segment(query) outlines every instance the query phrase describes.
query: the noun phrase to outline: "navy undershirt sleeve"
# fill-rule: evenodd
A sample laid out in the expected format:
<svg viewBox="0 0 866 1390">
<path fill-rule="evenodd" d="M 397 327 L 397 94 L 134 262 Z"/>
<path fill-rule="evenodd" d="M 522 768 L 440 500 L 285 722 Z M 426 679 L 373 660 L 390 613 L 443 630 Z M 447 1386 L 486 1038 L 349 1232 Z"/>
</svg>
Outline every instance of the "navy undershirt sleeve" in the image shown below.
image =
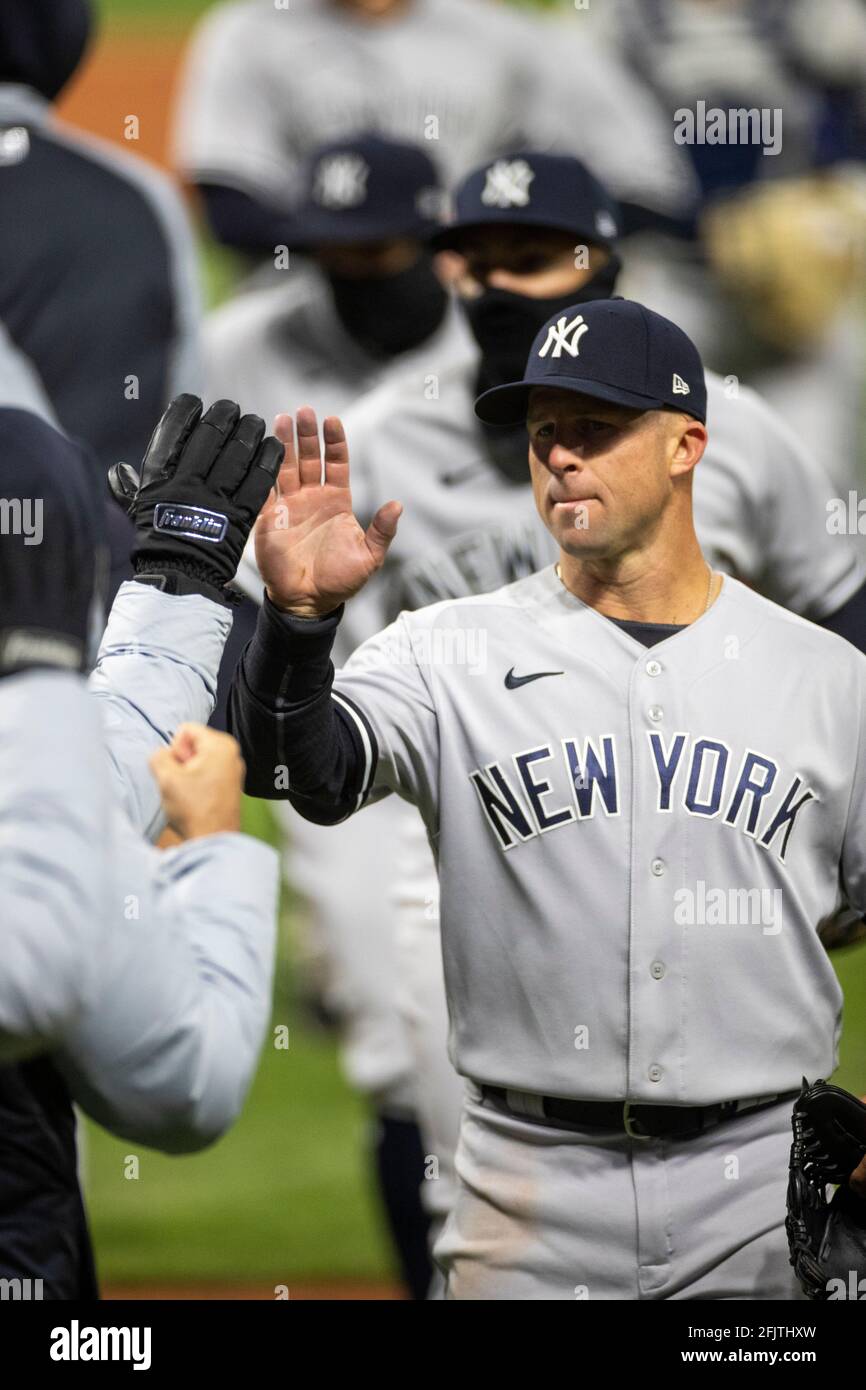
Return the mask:
<svg viewBox="0 0 866 1390">
<path fill-rule="evenodd" d="M 334 671 L 330 653 L 343 608 L 320 619 L 308 620 L 281 613 L 265 597 L 255 632 L 236 669 L 229 700 L 228 728 L 238 740 L 247 766 L 245 789 L 250 795 L 272 800 L 288 799 L 305 818 L 323 824 L 336 823 L 359 807 L 375 770 L 376 749 L 373 743 L 373 767 L 355 723 L 331 697 Z"/>
</svg>

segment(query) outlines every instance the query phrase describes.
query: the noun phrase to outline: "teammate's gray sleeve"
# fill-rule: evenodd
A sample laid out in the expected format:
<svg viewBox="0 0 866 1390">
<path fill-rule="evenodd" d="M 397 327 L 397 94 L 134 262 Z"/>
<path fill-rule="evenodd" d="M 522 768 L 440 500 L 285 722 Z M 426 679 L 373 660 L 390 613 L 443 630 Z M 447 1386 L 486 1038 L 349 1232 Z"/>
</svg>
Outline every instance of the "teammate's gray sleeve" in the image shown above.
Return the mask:
<svg viewBox="0 0 866 1390">
<path fill-rule="evenodd" d="M 698 185 L 689 162 L 672 140 L 670 119 L 655 96 L 625 64 L 613 48 L 587 37 L 581 16 L 541 23 L 539 32 L 546 34 L 540 71 L 533 85 L 538 110 L 535 119 L 537 134 L 533 147 L 570 153 L 582 159 L 619 200 L 633 203 L 673 217 L 683 217 L 691 213 L 698 196 Z"/>
<path fill-rule="evenodd" d="M 108 750 L 114 773 L 116 793 L 134 827 L 153 840 L 158 837 L 165 825 L 158 788 L 148 766 L 149 757 L 160 745 L 168 745 L 178 724 L 185 722 L 207 723 L 215 703 L 217 672 L 232 620 L 229 610 L 198 595 L 170 596 L 134 580 L 122 584 L 111 611 L 90 682 L 91 690 L 102 705 Z"/>
<path fill-rule="evenodd" d="M 99 717 L 81 678 L 67 673 L 34 672 L 11 676 L 0 682 L 0 1062 L 52 1042 L 61 1030 L 92 1003 L 108 894 L 105 853 L 108 824 L 110 788 L 105 768 Z"/>
<path fill-rule="evenodd" d="M 866 581 L 857 538 L 830 534 L 827 503 L 834 493 L 833 485 L 818 461 L 806 453 L 791 430 L 757 393 L 741 385 L 726 399 L 720 379 L 708 376 L 708 426 L 713 454 L 712 467 L 699 464 L 694 483 L 694 520 L 701 545 L 710 561 L 759 590 L 776 603 L 816 622 L 837 611 Z"/>
<path fill-rule="evenodd" d="M 279 870 L 274 850 L 242 834 L 222 834 L 200 838 L 161 854 L 143 842 L 120 811 L 115 818 L 112 850 L 118 870 L 99 960 L 98 991 L 94 1007 L 74 1019 L 65 1030 L 56 1061 L 76 1102 L 96 1121 L 118 1135 L 170 1152 L 194 1151 L 212 1142 L 236 1120 L 254 1074 L 270 1012 Z"/>
<path fill-rule="evenodd" d="M 0 406 L 25 409 L 47 421 L 57 430 L 61 428 L 37 369 L 29 357 L 20 350 L 12 340 L 1 320 L 0 323 Z"/>
<path fill-rule="evenodd" d="M 243 191 L 268 194 L 280 206 L 290 203 L 297 169 L 283 132 L 292 90 L 290 74 L 272 72 L 271 47 L 267 40 L 268 21 L 274 18 L 247 3 L 217 5 L 196 30 L 188 54 L 180 88 L 175 135 L 175 160 L 186 176 L 198 182 L 213 182 L 237 187 Z M 275 16 L 290 21 L 292 16 Z"/>
<path fill-rule="evenodd" d="M 254 1072 L 270 1007 L 279 865 L 275 851 L 244 835 L 226 834 L 204 837 L 161 855 L 143 842 L 142 833 L 157 834 L 163 822 L 157 785 L 148 767 L 149 756 L 183 721 L 205 722 L 213 706 L 217 671 L 231 619 L 226 609 L 199 596 L 170 596 L 133 581 L 121 587 L 109 619 L 90 688 L 103 707 L 106 740 L 117 801 L 110 852 L 114 869 L 112 897 L 105 922 L 95 1005 L 65 1032 L 59 1063 L 75 1099 L 100 1123 L 126 1137 L 170 1151 L 193 1150 L 213 1141 L 236 1117 Z"/>
</svg>

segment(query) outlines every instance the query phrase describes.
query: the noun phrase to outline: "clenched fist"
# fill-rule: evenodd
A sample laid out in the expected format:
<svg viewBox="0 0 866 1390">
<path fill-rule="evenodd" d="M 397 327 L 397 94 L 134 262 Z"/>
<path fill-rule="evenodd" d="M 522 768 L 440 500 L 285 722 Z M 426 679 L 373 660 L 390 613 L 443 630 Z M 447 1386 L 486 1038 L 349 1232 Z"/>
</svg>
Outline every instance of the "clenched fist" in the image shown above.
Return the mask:
<svg viewBox="0 0 866 1390">
<path fill-rule="evenodd" d="M 230 735 L 190 722 L 179 727 L 169 747 L 157 750 L 150 759 L 150 766 L 158 785 L 169 826 L 185 841 L 217 833 L 239 831 L 241 798 L 245 767 L 237 742 Z"/>
</svg>

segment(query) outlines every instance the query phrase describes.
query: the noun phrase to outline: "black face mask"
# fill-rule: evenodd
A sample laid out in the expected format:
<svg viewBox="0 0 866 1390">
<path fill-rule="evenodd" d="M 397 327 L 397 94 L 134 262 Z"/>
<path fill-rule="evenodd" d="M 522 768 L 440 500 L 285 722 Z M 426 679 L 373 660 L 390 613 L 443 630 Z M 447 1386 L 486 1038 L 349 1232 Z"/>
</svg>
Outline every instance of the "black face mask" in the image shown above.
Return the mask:
<svg viewBox="0 0 866 1390">
<path fill-rule="evenodd" d="M 622 263 L 616 255 L 612 255 L 602 269 L 580 288 L 555 297 L 539 299 L 499 289 L 487 289 L 474 299 L 460 301 L 471 331 L 482 352 L 476 383 L 478 394 L 493 387 L 522 379 L 533 340 L 547 320 L 557 312 L 577 304 L 610 297 Z M 486 438 L 491 459 L 509 481 L 524 483 L 528 480 L 527 439 L 525 426 L 492 426 L 478 422 Z"/>
<path fill-rule="evenodd" d="M 413 265 L 394 275 L 376 278 L 347 278 L 325 272 L 332 291 L 336 312 L 346 330 L 357 343 L 374 357 L 389 358 L 420 345 L 441 325 L 449 299 L 433 268 L 432 254 L 424 252 Z"/>
</svg>

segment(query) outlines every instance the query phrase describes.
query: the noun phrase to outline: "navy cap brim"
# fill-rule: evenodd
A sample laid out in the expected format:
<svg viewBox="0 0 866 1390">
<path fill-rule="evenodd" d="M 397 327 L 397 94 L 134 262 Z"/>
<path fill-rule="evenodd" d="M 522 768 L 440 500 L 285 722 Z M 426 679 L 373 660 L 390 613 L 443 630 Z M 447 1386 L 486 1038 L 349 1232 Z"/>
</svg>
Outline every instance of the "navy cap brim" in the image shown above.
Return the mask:
<svg viewBox="0 0 866 1390">
<path fill-rule="evenodd" d="M 533 389 L 558 389 L 641 410 L 671 409 L 669 402 L 601 383 L 591 379 L 582 379 L 571 376 L 548 376 L 542 380 L 507 384 L 489 389 L 475 401 L 475 415 L 485 423 L 495 425 L 517 425 L 525 422 L 530 394 Z M 684 405 L 681 411 L 698 419 L 703 419 Z"/>
<path fill-rule="evenodd" d="M 435 232 L 430 239 L 435 250 L 460 250 L 465 234 L 477 231 L 486 231 L 503 227 L 534 228 L 545 230 L 562 231 L 571 236 L 581 237 L 589 244 L 610 249 L 614 247 L 617 238 L 601 235 L 597 230 L 578 226 L 575 219 L 548 214 L 536 214 L 518 215 L 512 207 L 498 215 L 463 222 L 457 221 Z"/>
<path fill-rule="evenodd" d="M 295 229 L 289 239 L 289 249 L 297 252 L 308 251 L 330 245 L 350 245 L 383 241 L 401 237 L 412 237 L 427 243 L 436 224 L 428 219 L 419 217 L 402 220 L 380 216 L 360 217 L 355 219 L 334 217 L 300 209 L 295 220 Z"/>
</svg>

